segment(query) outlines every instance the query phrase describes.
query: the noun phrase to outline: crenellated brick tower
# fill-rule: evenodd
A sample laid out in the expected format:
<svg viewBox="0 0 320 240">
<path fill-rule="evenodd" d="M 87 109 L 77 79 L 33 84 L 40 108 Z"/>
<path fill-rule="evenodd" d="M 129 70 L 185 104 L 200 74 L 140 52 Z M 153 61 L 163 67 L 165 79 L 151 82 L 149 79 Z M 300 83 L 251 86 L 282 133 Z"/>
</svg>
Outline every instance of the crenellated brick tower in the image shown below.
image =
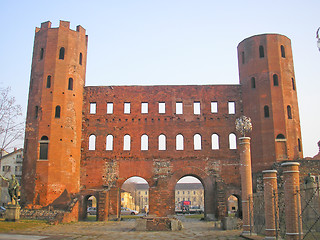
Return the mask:
<svg viewBox="0 0 320 240">
<path fill-rule="evenodd" d="M 22 183 L 23 187 L 22 201 L 25 205 L 42 206 L 47 206 L 60 197 L 70 198 L 70 194 L 78 193 L 80 185 L 81 136 L 83 93 L 85 82 L 87 47 L 87 38 L 84 27 L 78 26 L 76 31 L 70 29 L 70 22 L 60 21 L 60 28 L 51 28 L 51 22 L 45 22 L 41 24 L 41 28 L 36 28 L 35 35 L 27 114 L 25 141 L 25 154 Z"/>
<path fill-rule="evenodd" d="M 299 114 L 294 72 L 292 52 L 290 39 L 282 35 L 276 34 L 264 34 L 251 37 L 244 40 L 238 45 L 238 58 L 240 81 L 242 92 L 243 110 L 244 114 L 252 119 L 253 128 L 251 148 L 252 150 L 252 164 L 254 168 L 254 172 L 259 171 L 271 166 L 273 162 L 286 160 L 299 159 L 303 158 Z"/>
</svg>

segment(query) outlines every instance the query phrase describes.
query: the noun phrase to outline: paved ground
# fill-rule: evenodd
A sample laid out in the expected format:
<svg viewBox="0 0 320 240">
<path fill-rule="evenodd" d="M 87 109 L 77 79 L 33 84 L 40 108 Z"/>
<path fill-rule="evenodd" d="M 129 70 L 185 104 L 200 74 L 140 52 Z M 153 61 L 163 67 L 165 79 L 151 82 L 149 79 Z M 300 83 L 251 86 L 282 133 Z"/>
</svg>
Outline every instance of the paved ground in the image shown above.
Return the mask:
<svg viewBox="0 0 320 240">
<path fill-rule="evenodd" d="M 108 239 L 123 240 L 128 239 L 132 240 L 139 239 L 143 240 L 146 239 L 158 240 L 191 239 L 204 240 L 204 239 L 227 240 L 231 240 L 244 239 L 239 236 L 241 232 L 237 230 L 231 231 L 214 230 L 213 224 L 212 222 L 192 221 L 183 222 L 184 230 L 173 232 L 140 232 L 134 231 L 135 221 L 107 222 L 82 222 L 56 225 L 52 226 L 49 225 L 41 229 L 36 228 L 10 234 L 0 234 L 0 239 L 13 240 L 22 239 L 26 240 L 30 239 L 39 240 L 53 240 L 64 239 L 68 240 L 75 239 L 79 240 L 98 239 Z"/>
</svg>

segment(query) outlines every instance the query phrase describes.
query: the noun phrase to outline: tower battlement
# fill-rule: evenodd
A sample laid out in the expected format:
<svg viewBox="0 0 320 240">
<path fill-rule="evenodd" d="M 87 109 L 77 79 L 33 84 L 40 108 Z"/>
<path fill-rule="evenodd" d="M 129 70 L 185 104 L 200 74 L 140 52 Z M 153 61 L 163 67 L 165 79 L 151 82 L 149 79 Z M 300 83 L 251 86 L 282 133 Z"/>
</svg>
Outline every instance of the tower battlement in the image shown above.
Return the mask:
<svg viewBox="0 0 320 240">
<path fill-rule="evenodd" d="M 50 29 L 52 25 L 51 21 L 48 21 L 41 23 L 41 27 L 39 29 L 37 26 L 35 31 L 36 33 L 42 30 Z M 59 28 L 64 29 L 68 29 L 73 30 L 71 29 L 70 28 L 70 23 L 71 22 L 67 21 L 60 20 L 59 25 L 58 29 Z M 80 25 L 78 25 L 77 27 L 76 25 L 76 30 L 74 31 L 85 34 L 86 30 Z"/>
</svg>

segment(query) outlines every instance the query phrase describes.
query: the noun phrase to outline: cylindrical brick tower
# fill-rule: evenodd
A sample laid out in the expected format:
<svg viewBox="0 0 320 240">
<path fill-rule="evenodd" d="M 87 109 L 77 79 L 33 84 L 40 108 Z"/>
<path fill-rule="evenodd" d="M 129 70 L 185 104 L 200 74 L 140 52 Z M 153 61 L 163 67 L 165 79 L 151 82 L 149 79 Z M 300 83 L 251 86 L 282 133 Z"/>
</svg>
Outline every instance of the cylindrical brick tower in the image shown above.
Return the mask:
<svg viewBox="0 0 320 240">
<path fill-rule="evenodd" d="M 60 21 L 60 28 L 51 28 L 51 22 L 42 23 L 40 28 L 36 28 L 32 64 L 27 113 L 22 186 L 22 197 L 21 202 L 25 205 L 47 206 L 55 200 L 66 201 L 70 200 L 70 194 L 79 192 L 80 184 L 80 167 L 82 119 L 83 90 L 85 83 L 87 44 L 87 37 L 84 28 L 78 25 L 76 31 L 70 29 L 70 22 Z"/>
<path fill-rule="evenodd" d="M 264 34 L 251 37 L 244 40 L 238 45 L 238 58 L 240 82 L 242 90 L 243 113 L 252 119 L 253 129 L 251 136 L 252 163 L 254 172 L 262 170 L 269 169 L 274 161 L 293 160 L 303 158 L 300 124 L 296 87 L 291 46 L 291 41 L 285 36 L 277 34 Z"/>
</svg>

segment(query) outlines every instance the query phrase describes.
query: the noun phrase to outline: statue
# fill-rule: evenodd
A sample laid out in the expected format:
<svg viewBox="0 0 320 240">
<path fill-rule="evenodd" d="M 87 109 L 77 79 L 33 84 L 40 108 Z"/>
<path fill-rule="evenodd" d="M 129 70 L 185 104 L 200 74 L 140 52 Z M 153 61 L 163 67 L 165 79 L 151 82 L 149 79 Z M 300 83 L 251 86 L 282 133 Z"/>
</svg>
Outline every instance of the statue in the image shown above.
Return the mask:
<svg viewBox="0 0 320 240">
<path fill-rule="evenodd" d="M 252 131 L 252 127 L 251 120 L 250 118 L 245 116 L 241 116 L 240 118 L 237 118 L 235 122 L 236 126 L 236 130 L 241 133 L 241 136 L 242 134 L 244 138 L 245 136 L 245 134 L 250 132 Z"/>
<path fill-rule="evenodd" d="M 1 175 L 0 176 L 3 180 L 8 182 L 9 184 L 8 188 L 8 192 L 10 196 L 11 200 L 11 204 L 14 205 L 19 205 L 18 201 L 17 201 L 20 194 L 19 185 L 20 187 L 18 180 L 16 179 L 14 173 L 12 176 L 11 174 L 11 179 L 6 178 Z"/>
</svg>

